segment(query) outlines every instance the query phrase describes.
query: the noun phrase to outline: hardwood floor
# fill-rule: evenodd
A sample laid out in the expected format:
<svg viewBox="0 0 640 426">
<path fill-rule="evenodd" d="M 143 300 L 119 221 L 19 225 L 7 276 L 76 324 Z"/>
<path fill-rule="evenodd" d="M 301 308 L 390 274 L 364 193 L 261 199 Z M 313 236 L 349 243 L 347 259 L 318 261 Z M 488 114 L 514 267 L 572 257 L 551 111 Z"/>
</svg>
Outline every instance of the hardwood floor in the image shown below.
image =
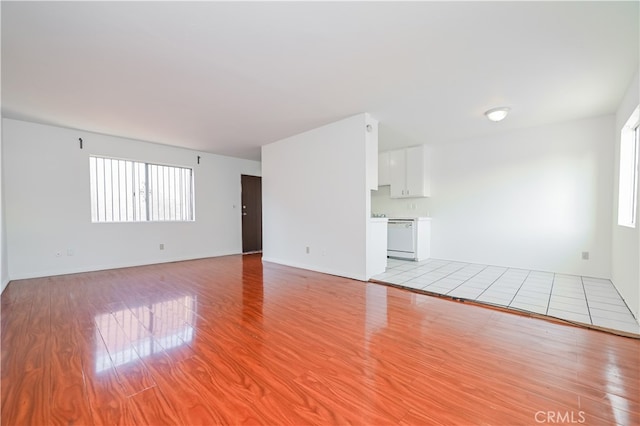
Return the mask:
<svg viewBox="0 0 640 426">
<path fill-rule="evenodd" d="M 2 425 L 87 424 L 406 424 L 555 424 L 562 423 L 640 425 L 640 341 L 441 299 L 383 285 L 360 282 L 261 262 L 259 255 L 226 257 L 11 282 L 1 297 L 1 347 Z"/>
</svg>

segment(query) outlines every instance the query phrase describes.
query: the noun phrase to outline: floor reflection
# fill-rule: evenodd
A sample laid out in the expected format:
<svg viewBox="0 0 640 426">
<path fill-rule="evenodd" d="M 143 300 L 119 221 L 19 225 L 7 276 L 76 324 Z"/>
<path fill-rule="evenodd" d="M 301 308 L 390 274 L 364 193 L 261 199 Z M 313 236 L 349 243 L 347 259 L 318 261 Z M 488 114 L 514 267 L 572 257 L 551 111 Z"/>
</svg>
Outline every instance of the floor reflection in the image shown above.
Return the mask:
<svg viewBox="0 0 640 426">
<path fill-rule="evenodd" d="M 95 316 L 96 330 L 96 362 L 95 371 L 99 373 L 113 367 L 121 366 L 161 351 L 181 346 L 193 340 L 195 330 L 193 326 L 195 320 L 196 304 L 196 296 L 182 296 L 173 299 L 136 307 L 124 309 Z"/>
<path fill-rule="evenodd" d="M 366 305 L 365 334 L 367 342 L 368 342 L 372 334 L 387 326 L 387 287 L 378 285 L 368 285 L 366 287 Z"/>
<path fill-rule="evenodd" d="M 261 324 L 263 319 L 264 289 L 263 267 L 255 268 L 255 258 L 251 256 L 243 256 L 242 269 L 242 319 L 243 323 L 256 323 Z"/>
</svg>

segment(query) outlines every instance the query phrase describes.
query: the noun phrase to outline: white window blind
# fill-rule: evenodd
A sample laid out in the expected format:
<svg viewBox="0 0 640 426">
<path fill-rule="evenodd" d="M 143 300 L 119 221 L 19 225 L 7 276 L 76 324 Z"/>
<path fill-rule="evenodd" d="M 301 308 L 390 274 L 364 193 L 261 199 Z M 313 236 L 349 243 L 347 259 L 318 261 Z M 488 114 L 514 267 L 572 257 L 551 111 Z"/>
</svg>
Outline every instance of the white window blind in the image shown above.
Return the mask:
<svg viewBox="0 0 640 426">
<path fill-rule="evenodd" d="M 91 212 L 93 222 L 127 222 L 150 221 L 192 221 L 194 217 L 193 210 L 194 203 L 193 180 L 193 170 L 189 168 L 174 167 L 133 161 L 90 156 Z"/>
</svg>

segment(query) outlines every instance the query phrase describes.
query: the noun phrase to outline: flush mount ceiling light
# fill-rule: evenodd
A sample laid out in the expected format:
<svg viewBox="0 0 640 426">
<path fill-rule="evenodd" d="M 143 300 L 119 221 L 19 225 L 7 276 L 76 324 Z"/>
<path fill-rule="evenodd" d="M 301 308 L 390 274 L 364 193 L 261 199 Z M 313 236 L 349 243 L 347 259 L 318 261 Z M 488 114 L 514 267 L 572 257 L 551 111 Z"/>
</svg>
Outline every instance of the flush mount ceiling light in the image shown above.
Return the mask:
<svg viewBox="0 0 640 426">
<path fill-rule="evenodd" d="M 489 120 L 493 121 L 494 122 L 498 122 L 502 120 L 506 117 L 510 110 L 510 108 L 506 107 L 496 107 L 498 108 L 493 108 L 485 112 L 485 114 Z"/>
</svg>

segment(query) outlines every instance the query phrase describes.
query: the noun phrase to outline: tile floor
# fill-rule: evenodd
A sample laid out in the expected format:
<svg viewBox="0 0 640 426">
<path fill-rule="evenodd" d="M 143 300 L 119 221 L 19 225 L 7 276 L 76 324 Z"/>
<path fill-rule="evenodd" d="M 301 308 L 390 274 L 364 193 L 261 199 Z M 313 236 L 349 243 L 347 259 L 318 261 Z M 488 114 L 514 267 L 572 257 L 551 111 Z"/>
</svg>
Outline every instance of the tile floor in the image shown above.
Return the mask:
<svg viewBox="0 0 640 426">
<path fill-rule="evenodd" d="M 374 280 L 458 298 L 470 299 L 479 302 L 556 317 L 562 319 L 640 335 L 640 326 L 610 280 L 519 269 L 433 259 L 418 262 L 394 259 L 389 259 L 385 273 L 373 277 Z"/>
</svg>

